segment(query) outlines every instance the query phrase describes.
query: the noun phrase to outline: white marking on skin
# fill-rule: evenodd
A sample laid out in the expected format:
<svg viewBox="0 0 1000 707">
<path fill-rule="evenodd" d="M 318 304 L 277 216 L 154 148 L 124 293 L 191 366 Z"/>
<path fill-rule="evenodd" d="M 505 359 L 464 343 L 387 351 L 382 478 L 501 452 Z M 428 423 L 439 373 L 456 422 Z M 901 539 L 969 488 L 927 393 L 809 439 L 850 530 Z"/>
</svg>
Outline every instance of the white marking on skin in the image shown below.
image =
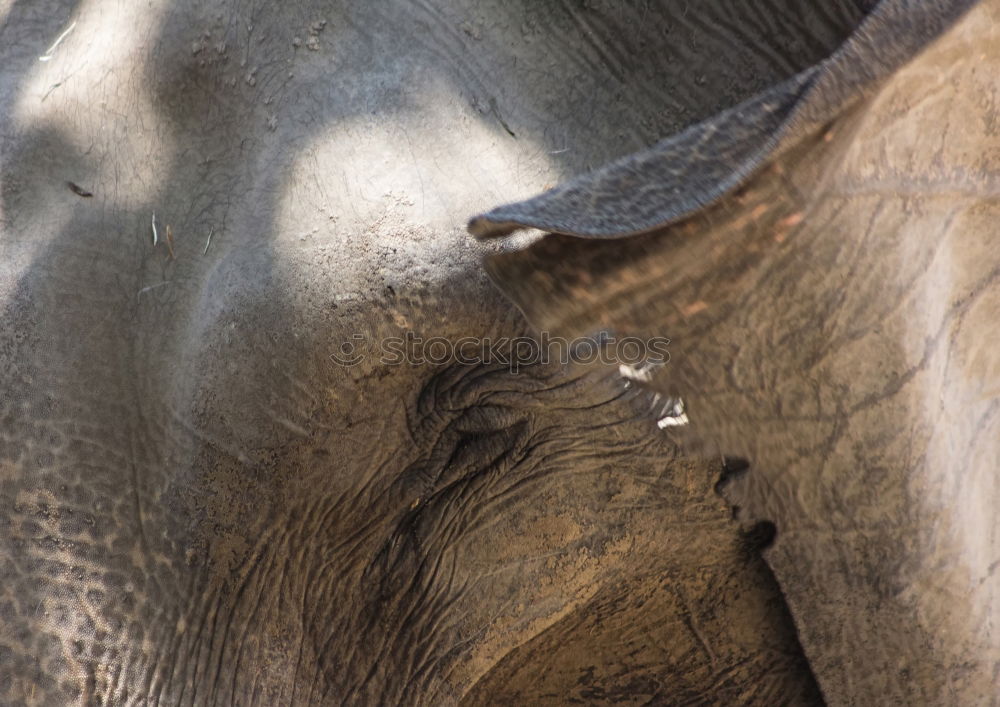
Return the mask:
<svg viewBox="0 0 1000 707">
<path fill-rule="evenodd" d="M 679 426 L 683 426 L 689 424 L 689 417 L 685 414 L 681 414 L 680 416 L 674 417 L 665 417 L 658 420 L 657 424 L 660 429 L 664 429 L 668 427 Z"/>
<path fill-rule="evenodd" d="M 664 403 L 655 414 L 657 418 L 657 424 L 660 429 L 671 427 L 687 425 L 690 421 L 684 410 L 684 404 L 682 398 L 666 397 Z M 653 373 L 659 366 L 653 362 L 641 368 L 626 364 L 619 364 L 619 374 L 626 379 L 626 386 L 632 381 L 637 381 L 648 384 L 653 378 Z M 665 398 L 658 393 L 653 396 L 652 406 L 656 406 Z"/>
<path fill-rule="evenodd" d="M 657 422 L 658 428 L 663 429 L 669 427 L 688 425 L 690 421 L 684 410 L 684 404 L 682 398 L 670 398 L 660 414 L 663 415 Z"/>
<path fill-rule="evenodd" d="M 625 364 L 619 364 L 619 372 L 621 376 L 629 380 L 634 380 L 644 382 L 648 382 L 652 380 L 652 367 L 641 369 Z"/>
</svg>

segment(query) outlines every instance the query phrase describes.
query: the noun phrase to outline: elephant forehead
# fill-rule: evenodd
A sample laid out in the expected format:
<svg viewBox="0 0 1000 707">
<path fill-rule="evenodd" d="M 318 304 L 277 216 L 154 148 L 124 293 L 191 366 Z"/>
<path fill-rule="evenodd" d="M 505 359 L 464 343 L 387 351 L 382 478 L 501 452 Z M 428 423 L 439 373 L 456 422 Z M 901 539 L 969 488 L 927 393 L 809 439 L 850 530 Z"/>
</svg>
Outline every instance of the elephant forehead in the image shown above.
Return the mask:
<svg viewBox="0 0 1000 707">
<path fill-rule="evenodd" d="M 560 169 L 544 147 L 526 140 L 515 141 L 482 121 L 470 104 L 457 100 L 452 87 L 432 75 L 413 85 L 413 102 L 404 113 L 353 117 L 321 129 L 295 152 L 280 186 L 274 222 L 274 246 L 282 259 L 302 276 L 324 281 L 347 296 L 370 284 L 373 275 L 398 289 L 473 268 L 471 256 L 484 254 L 485 249 L 467 241 L 461 228 L 465 212 L 481 203 L 485 195 L 543 188 L 560 178 Z"/>
</svg>

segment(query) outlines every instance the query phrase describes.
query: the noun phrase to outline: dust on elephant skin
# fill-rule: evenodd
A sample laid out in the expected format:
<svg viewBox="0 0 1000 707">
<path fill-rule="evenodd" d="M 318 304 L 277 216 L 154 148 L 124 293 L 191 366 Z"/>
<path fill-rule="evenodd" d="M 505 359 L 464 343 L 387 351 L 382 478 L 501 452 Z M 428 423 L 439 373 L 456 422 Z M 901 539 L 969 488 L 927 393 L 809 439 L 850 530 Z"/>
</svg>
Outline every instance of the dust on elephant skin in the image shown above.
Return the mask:
<svg viewBox="0 0 1000 707">
<path fill-rule="evenodd" d="M 870 2 L 807 3 L 770 0 L 734 10 L 722 2 L 541 4 L 528 2 L 239 3 L 158 0 L 140 5 L 98 0 L 0 1 L 0 312 L 0 702 L 7 704 L 438 704 L 506 702 L 815 703 L 821 698 L 774 577 L 714 487 L 720 472 L 719 455 L 685 456 L 648 414 L 653 395 L 606 371 L 538 364 L 513 373 L 498 365 L 383 365 L 376 344 L 394 335 L 509 338 L 530 332 L 520 313 L 489 283 L 481 258 L 517 247 L 472 242 L 463 231 L 467 217 L 494 203 L 520 199 L 690 128 L 795 77 L 836 50 L 873 8 Z M 330 356 L 355 340 L 369 347 L 356 366 L 338 365 Z"/>
<path fill-rule="evenodd" d="M 995 467 L 1000 360 L 994 344 L 1000 288 L 994 233 L 998 144 L 997 3 L 984 1 L 965 14 L 967 3 L 880 3 L 856 36 L 805 80 L 805 92 L 788 94 L 788 86 L 565 186 L 484 215 L 472 223 L 479 236 L 500 236 L 519 226 L 545 226 L 568 215 L 554 234 L 488 257 L 489 271 L 537 327 L 567 336 L 595 329 L 625 335 L 670 334 L 671 360 L 648 385 L 663 395 L 683 397 L 693 424 L 687 451 L 716 449 L 749 460 L 753 468 L 724 488 L 744 523 L 774 522 L 777 536 L 765 555 L 784 591 L 806 653 L 826 699 L 835 703 L 995 704 L 1000 650 L 991 627 L 997 604 Z M 639 224 L 622 219 L 618 231 L 605 229 L 605 213 L 639 196 L 662 193 L 672 182 L 669 159 L 675 150 L 689 159 L 679 169 L 707 160 L 721 181 L 706 191 L 714 197 L 693 206 L 680 195 L 650 200 Z M 733 141 L 724 128 L 732 120 L 779 107 L 783 115 L 769 133 L 749 133 Z M 905 61 L 889 61 L 873 37 L 904 35 L 933 29 Z M 858 91 L 851 101 L 835 102 L 821 87 L 853 85 Z M 584 192 L 592 196 L 582 210 L 576 200 Z"/>
</svg>

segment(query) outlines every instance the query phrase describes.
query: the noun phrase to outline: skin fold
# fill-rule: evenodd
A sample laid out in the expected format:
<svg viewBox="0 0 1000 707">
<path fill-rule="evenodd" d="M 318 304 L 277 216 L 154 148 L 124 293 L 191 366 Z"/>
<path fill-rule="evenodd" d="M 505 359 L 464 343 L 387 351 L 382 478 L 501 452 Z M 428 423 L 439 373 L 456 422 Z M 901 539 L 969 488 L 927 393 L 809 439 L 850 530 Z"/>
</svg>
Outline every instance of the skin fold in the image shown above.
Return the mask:
<svg viewBox="0 0 1000 707">
<path fill-rule="evenodd" d="M 895 210 L 811 199 L 834 183 L 848 195 L 872 185 L 864 155 L 903 149 L 873 164 L 924 167 L 963 195 L 913 204 L 938 235 L 986 232 L 943 229 L 990 216 L 971 207 L 989 165 L 988 73 L 957 61 L 973 46 L 990 56 L 988 24 L 960 23 L 929 68 L 907 63 L 878 112 L 853 107 L 831 134 L 808 134 L 769 177 L 685 220 L 686 241 L 653 233 L 602 251 L 599 270 L 573 239 L 522 237 L 477 243 L 464 232 L 469 215 L 537 194 L 698 126 L 807 72 L 850 38 L 875 3 L 721 2 L 551 3 L 448 0 L 419 2 L 0 0 L 0 703 L 5 705 L 646 704 L 875 704 L 879 688 L 934 701 L 980 696 L 987 668 L 990 544 L 969 553 L 972 532 L 990 528 L 988 476 L 963 489 L 978 504 L 968 526 L 957 523 L 949 478 L 928 455 L 989 457 L 991 388 L 968 384 L 994 361 L 974 336 L 947 333 L 933 352 L 939 383 L 906 390 L 904 416 L 849 419 L 867 432 L 836 437 L 838 410 L 881 380 L 902 381 L 928 330 L 990 327 L 988 242 L 975 252 L 857 240 L 865 217 L 903 218 Z M 649 388 L 611 368 L 542 364 L 382 362 L 379 344 L 391 336 L 509 338 L 533 334 L 551 313 L 553 331 L 589 332 L 612 325 L 671 337 L 671 361 Z M 866 339 L 879 321 L 896 335 L 885 375 L 866 348 L 825 374 L 841 397 L 799 375 L 825 351 L 816 335 L 798 336 L 820 301 L 838 342 L 884 348 L 886 338 Z M 884 135 L 923 114 L 935 126 L 945 104 L 980 127 L 938 153 L 908 152 Z M 773 241 L 772 230 L 805 209 L 823 209 L 842 237 L 817 229 L 808 244 L 837 268 L 821 283 L 805 253 Z M 879 466 L 877 498 L 864 477 L 842 481 L 853 439 L 878 448 L 888 424 L 914 443 Z M 691 429 L 661 430 L 652 414 L 669 388 L 691 405 Z M 888 248 L 856 295 L 830 298 L 865 248 Z M 682 315 L 692 294 L 731 317 L 718 335 Z M 946 599 L 969 593 L 947 561 L 949 547 L 969 567 L 975 607 Z M 946 398 L 948 413 L 970 424 L 939 425 L 943 375 L 968 383 Z M 824 426 L 787 427 L 788 416 L 811 403 Z M 915 280 L 929 305 L 894 306 Z M 818 508 L 806 502 L 840 486 L 852 492 Z M 727 388 L 717 369 L 723 355 L 738 386 Z M 952 251 L 957 272 L 926 265 Z M 849 449 L 808 447 L 827 433 Z M 738 456 L 752 460 L 751 472 L 733 481 Z M 863 613 L 875 590 L 888 613 Z M 842 524 L 803 527 L 813 512 Z M 770 346 L 738 347 L 763 330 Z M 721 475 L 730 480 L 728 502 L 714 492 Z M 786 480 L 767 493 L 750 479 Z M 928 664 L 951 682 L 923 681 Z M 893 565 L 899 538 L 914 538 Z"/>
</svg>

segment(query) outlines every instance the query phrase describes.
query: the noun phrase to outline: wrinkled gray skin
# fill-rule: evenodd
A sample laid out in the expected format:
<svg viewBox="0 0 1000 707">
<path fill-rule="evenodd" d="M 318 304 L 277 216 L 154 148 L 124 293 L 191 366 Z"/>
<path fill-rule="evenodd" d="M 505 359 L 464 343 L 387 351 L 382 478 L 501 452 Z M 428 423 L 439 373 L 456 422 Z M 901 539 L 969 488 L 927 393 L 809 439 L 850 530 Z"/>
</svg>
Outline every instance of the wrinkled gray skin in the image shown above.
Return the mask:
<svg viewBox="0 0 1000 707">
<path fill-rule="evenodd" d="M 512 374 L 502 365 L 382 365 L 373 354 L 352 368 L 329 358 L 357 334 L 369 345 L 388 335 L 510 337 L 529 331 L 521 316 L 487 281 L 479 262 L 495 247 L 474 244 L 462 228 L 469 214 L 534 193 L 709 118 L 822 60 L 847 37 L 870 3 L 753 2 L 734 19 L 721 3 L 573 3 L 491 2 L 277 3 L 0 0 L 0 704 L 450 704 L 604 702 L 811 704 L 821 698 L 778 587 L 758 555 L 768 527 L 748 533 L 712 489 L 722 466 L 717 450 L 686 458 L 649 415 L 651 397 L 612 372 L 536 364 Z M 857 665 L 854 657 L 881 644 L 870 635 L 834 636 L 823 646 L 808 632 L 807 655 L 820 657 L 819 681 L 831 701 L 873 703 L 880 679 L 899 691 L 922 682 L 883 661 Z M 913 646 L 886 643 L 885 655 L 933 655 L 936 644 L 967 649 L 968 671 L 947 673 L 948 684 L 981 679 L 979 645 L 949 623 L 959 586 L 927 583 L 886 587 L 919 608 L 928 624 L 954 631 Z M 792 608 L 801 629 L 812 614 L 828 625 L 818 585 L 881 582 L 833 560 L 778 573 L 785 584 L 816 595 Z M 906 509 L 872 502 L 863 507 L 873 528 L 908 528 Z M 872 561 L 895 562 L 892 546 L 871 545 Z M 801 486 L 789 483 L 773 496 L 788 501 Z M 949 414 L 978 415 L 960 399 Z M 993 497 L 965 489 L 986 510 Z M 853 668 L 830 673 L 831 655 Z M 150 222 L 155 211 L 160 242 L 153 246 Z M 811 272 L 790 257 L 785 272 Z M 979 367 L 997 362 L 976 348 Z"/>
<path fill-rule="evenodd" d="M 777 535 L 764 556 L 775 572 L 825 699 L 836 704 L 997 704 L 1000 700 L 1000 644 L 994 623 L 1000 607 L 1000 491 L 996 474 L 1000 443 L 1000 242 L 997 237 L 1000 154 L 1000 3 L 883 0 L 852 39 L 812 72 L 644 151 L 527 201 L 502 206 L 470 222 L 470 230 L 479 237 L 502 236 L 523 225 L 558 232 L 487 259 L 488 270 L 537 328 L 564 335 L 601 330 L 623 335 L 668 334 L 672 360 L 649 383 L 650 389 L 685 399 L 692 423 L 685 450 L 714 450 L 749 461 L 750 470 L 725 486 L 741 522 L 772 521 Z M 706 179 L 693 190 L 678 175 Z M 906 44 L 917 50 L 904 59 L 893 52 Z"/>
</svg>

